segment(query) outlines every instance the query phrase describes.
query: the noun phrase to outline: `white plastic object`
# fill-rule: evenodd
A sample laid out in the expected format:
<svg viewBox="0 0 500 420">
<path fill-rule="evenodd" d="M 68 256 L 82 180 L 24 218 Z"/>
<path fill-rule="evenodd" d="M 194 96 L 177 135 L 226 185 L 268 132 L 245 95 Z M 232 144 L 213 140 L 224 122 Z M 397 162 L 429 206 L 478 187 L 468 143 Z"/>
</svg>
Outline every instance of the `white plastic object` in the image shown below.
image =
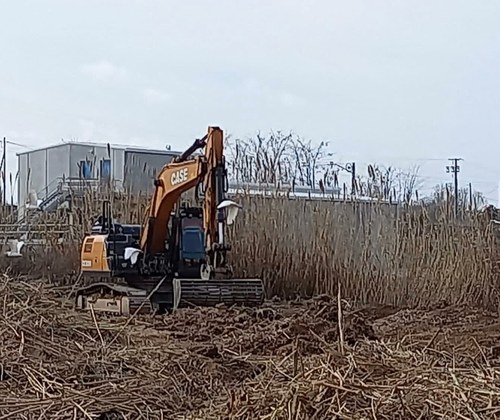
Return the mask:
<svg viewBox="0 0 500 420">
<path fill-rule="evenodd" d="M 135 264 L 137 261 L 139 255 L 142 251 L 142 250 L 132 247 L 126 247 L 124 253 L 124 258 L 125 260 L 129 260 L 130 259 L 132 265 L 136 265 Z"/>
<path fill-rule="evenodd" d="M 216 208 L 221 209 L 225 208 L 226 210 L 226 221 L 227 225 L 230 225 L 234 223 L 234 221 L 238 215 L 239 209 L 242 209 L 242 206 L 231 200 L 223 200 Z"/>
<path fill-rule="evenodd" d="M 24 241 L 18 241 L 17 239 L 13 239 L 8 241 L 8 245 L 10 249 L 10 250 L 5 253 L 7 257 L 22 257 L 21 250 L 25 243 Z"/>
</svg>

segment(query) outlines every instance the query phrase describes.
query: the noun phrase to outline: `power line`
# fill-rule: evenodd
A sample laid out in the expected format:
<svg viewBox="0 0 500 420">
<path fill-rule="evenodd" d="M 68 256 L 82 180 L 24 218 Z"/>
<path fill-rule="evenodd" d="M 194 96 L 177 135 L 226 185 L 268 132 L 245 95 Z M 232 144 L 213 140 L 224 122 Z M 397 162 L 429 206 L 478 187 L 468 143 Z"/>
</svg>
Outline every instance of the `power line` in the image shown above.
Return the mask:
<svg viewBox="0 0 500 420">
<path fill-rule="evenodd" d="M 32 148 L 31 147 L 26 145 L 15 142 L 8 140 L 6 140 L 6 143 L 12 145 L 25 148 L 28 149 Z"/>
</svg>

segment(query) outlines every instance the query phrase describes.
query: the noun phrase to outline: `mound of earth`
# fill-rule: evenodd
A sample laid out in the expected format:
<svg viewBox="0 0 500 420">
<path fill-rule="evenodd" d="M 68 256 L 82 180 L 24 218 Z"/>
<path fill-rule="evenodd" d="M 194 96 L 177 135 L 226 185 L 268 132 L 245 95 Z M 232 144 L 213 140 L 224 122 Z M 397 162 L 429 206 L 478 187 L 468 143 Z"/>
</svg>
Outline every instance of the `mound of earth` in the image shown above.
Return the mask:
<svg viewBox="0 0 500 420">
<path fill-rule="evenodd" d="M 226 351 L 232 354 L 260 356 L 280 356 L 288 354 L 297 343 L 301 342 L 304 354 L 321 354 L 326 346 L 337 349 L 339 338 L 338 309 L 335 300 L 325 295 L 312 300 L 285 304 L 267 304 L 259 308 L 201 308 L 181 310 L 171 316 L 163 318 L 163 325 L 155 328 L 165 332 L 173 338 L 198 343 L 210 343 L 222 351 Z M 342 326 L 345 342 L 352 344 L 359 340 L 376 338 L 373 328 L 359 315 L 344 312 Z"/>
</svg>

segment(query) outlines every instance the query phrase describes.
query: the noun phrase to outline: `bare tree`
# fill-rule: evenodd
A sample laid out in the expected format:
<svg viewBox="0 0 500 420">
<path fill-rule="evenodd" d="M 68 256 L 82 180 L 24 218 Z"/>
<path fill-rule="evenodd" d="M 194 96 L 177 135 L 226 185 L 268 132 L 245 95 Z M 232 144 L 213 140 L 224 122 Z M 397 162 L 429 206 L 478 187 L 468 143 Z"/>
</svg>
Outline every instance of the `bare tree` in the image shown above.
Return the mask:
<svg viewBox="0 0 500 420">
<path fill-rule="evenodd" d="M 290 150 L 293 149 L 293 138 L 292 134 L 284 134 L 278 131 L 277 133 L 272 133 L 266 138 L 259 133 L 254 137 L 244 140 L 239 138 L 234 140 L 228 139 L 228 154 L 229 160 L 228 164 L 231 175 L 236 182 L 251 183 L 268 183 L 272 184 L 283 183 L 289 183 L 293 177 L 293 155 Z"/>
<path fill-rule="evenodd" d="M 254 136 L 246 139 L 226 137 L 229 175 L 233 182 L 240 183 L 265 184 L 279 187 L 287 184 L 293 189 L 297 187 L 306 187 L 324 192 L 328 189 L 334 189 L 340 192 L 339 183 L 339 171 L 343 166 L 333 161 L 333 154 L 329 148 L 329 142 L 323 141 L 317 145 L 292 133 L 276 132 L 271 132 L 266 136 L 259 132 Z M 417 194 L 417 189 L 420 185 L 417 166 L 410 168 L 406 171 L 390 166 L 386 167 L 372 163 L 368 168 L 368 173 L 364 176 L 359 175 L 355 178 L 354 187 L 355 196 L 397 201 L 410 203 L 414 196 L 418 199 Z"/>
<path fill-rule="evenodd" d="M 312 145 L 311 141 L 306 142 L 300 138 L 296 138 L 294 147 L 296 171 L 296 176 L 295 183 L 302 186 L 306 186 L 314 189 L 318 186 L 323 190 L 328 187 L 338 187 L 338 168 L 333 163 L 331 158 L 334 154 L 328 151 L 329 142 L 322 141 L 318 146 Z"/>
<path fill-rule="evenodd" d="M 422 182 L 419 178 L 419 174 L 420 168 L 418 165 L 414 165 L 407 171 L 399 171 L 397 175 L 398 191 L 398 200 L 406 204 L 411 203 L 413 199 L 418 200 L 418 189 L 422 187 Z"/>
<path fill-rule="evenodd" d="M 375 164 L 370 164 L 368 167 L 368 173 L 366 177 L 361 175 L 357 177 L 356 188 L 357 195 L 378 199 L 388 200 L 392 199 L 396 199 L 395 194 L 395 188 L 397 184 L 398 171 L 393 166 L 386 167 Z"/>
<path fill-rule="evenodd" d="M 472 196 L 467 186 L 458 190 L 458 204 L 459 208 L 476 210 L 487 205 L 487 200 L 483 193 L 479 191 L 472 191 Z M 454 203 L 455 197 L 453 188 L 447 184 L 439 184 L 434 187 L 433 193 L 430 198 L 432 202 L 439 204 L 447 203 L 451 205 Z"/>
<path fill-rule="evenodd" d="M 392 166 L 386 166 L 375 164 L 369 164 L 367 170 L 367 176 L 359 175 L 356 180 L 356 195 L 358 196 L 404 203 L 410 203 L 413 198 L 418 199 L 418 189 L 421 185 L 418 172 L 420 167 L 414 166 L 407 170 L 403 170 Z"/>
<path fill-rule="evenodd" d="M 327 150 L 328 142 L 322 142 L 318 145 L 314 145 L 311 141 L 306 141 L 291 133 L 286 134 L 279 131 L 270 133 L 267 137 L 259 133 L 255 136 L 247 139 L 227 139 L 228 149 L 228 165 L 231 177 L 238 183 L 250 183 L 280 185 L 287 184 L 293 186 L 304 186 L 312 188 L 330 186 L 338 182 L 337 171 L 328 159 L 333 155 Z"/>
</svg>

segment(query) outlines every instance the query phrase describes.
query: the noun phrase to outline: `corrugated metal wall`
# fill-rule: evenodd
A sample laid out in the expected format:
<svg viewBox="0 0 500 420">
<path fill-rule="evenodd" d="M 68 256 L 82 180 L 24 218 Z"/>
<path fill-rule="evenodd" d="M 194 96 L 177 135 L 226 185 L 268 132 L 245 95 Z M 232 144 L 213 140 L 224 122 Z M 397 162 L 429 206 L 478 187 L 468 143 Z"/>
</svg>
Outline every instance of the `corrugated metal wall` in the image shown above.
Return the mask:
<svg viewBox="0 0 500 420">
<path fill-rule="evenodd" d="M 91 169 L 87 176 L 94 179 L 99 178 L 100 174 L 101 160 L 106 159 L 111 159 L 111 172 L 115 185 L 119 188 L 127 188 L 131 193 L 145 192 L 150 193 L 154 190 L 153 179 L 160 169 L 175 157 L 176 153 L 147 152 L 120 148 L 112 148 L 109 152 L 106 145 L 95 145 L 70 143 L 18 155 L 19 173 L 18 196 L 18 204 L 22 207 L 27 201 L 31 191 L 38 193 L 38 199 L 42 200 L 56 188 L 57 184 L 62 177 L 76 179 L 80 178 L 80 165 L 82 161 L 92 162 Z"/>
<path fill-rule="evenodd" d="M 140 192 L 151 193 L 154 189 L 153 181 L 156 175 L 164 165 L 170 162 L 177 154 L 174 153 L 170 154 L 151 153 L 139 151 L 131 151 L 125 150 L 125 157 L 124 186 L 127 192 L 128 191 L 135 194 Z"/>
<path fill-rule="evenodd" d="M 46 157 L 46 174 L 45 182 L 47 186 L 45 193 L 50 193 L 54 188 L 58 178 L 69 176 L 70 170 L 70 149 L 69 145 L 63 145 L 58 147 L 54 147 L 46 149 L 47 154 Z"/>
<path fill-rule="evenodd" d="M 22 208 L 25 202 L 28 195 L 29 184 L 28 181 L 28 154 L 23 154 L 18 156 L 18 171 L 19 175 L 18 182 L 18 206 Z"/>
<path fill-rule="evenodd" d="M 81 145 L 71 144 L 70 157 L 70 172 L 69 176 L 72 178 L 79 178 L 80 175 L 79 170 L 79 165 L 81 161 L 87 161 L 92 162 L 92 171 L 90 175 L 91 178 L 97 178 L 100 166 L 100 161 L 103 159 L 109 159 L 107 146 Z"/>
<path fill-rule="evenodd" d="M 21 219 L 24 213 L 24 208 L 29 199 L 29 195 L 32 191 L 37 194 L 37 198 L 42 200 L 56 187 L 57 179 L 63 176 L 68 176 L 70 171 L 70 148 L 68 144 L 63 144 L 57 146 L 22 154 L 18 156 L 18 169 L 19 173 L 18 186 L 18 199 L 19 213 L 18 217 Z"/>
<path fill-rule="evenodd" d="M 63 176 L 68 176 L 70 171 L 70 145 L 61 145 L 56 147 L 51 147 L 46 149 L 25 153 L 18 156 L 19 172 L 19 184 L 18 203 L 21 205 L 25 203 L 29 193 L 33 191 L 37 193 L 39 199 L 43 199 L 47 193 L 50 193 L 50 189 L 54 187 L 56 179 Z"/>
</svg>

